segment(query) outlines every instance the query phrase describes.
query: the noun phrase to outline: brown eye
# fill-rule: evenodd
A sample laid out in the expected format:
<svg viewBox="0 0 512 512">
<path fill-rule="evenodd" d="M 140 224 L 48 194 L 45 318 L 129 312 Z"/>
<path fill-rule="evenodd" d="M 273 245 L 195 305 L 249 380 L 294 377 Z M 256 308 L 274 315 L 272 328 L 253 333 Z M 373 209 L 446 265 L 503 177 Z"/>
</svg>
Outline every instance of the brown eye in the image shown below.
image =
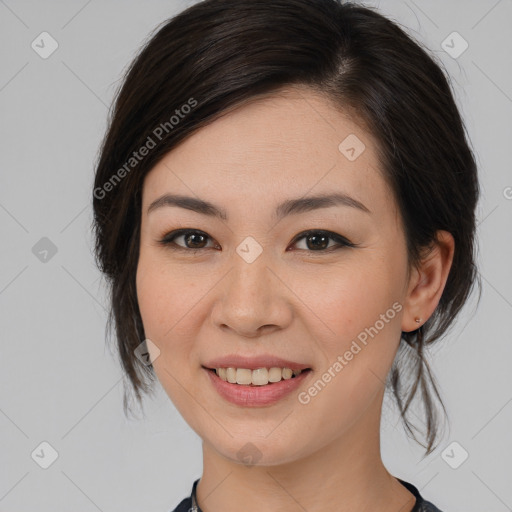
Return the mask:
<svg viewBox="0 0 512 512">
<path fill-rule="evenodd" d="M 189 247 L 193 249 L 196 248 L 203 248 L 205 244 L 205 235 L 198 233 L 192 232 L 184 235 L 185 244 Z"/>
<path fill-rule="evenodd" d="M 305 232 L 304 232 L 297 236 L 294 241 L 294 246 L 299 240 L 306 239 L 305 248 L 298 248 L 301 250 L 305 250 L 311 252 L 328 252 L 332 249 L 335 249 L 343 247 L 355 247 L 357 246 L 349 241 L 349 240 L 342 236 L 332 232 L 321 230 L 310 230 Z M 336 242 L 333 247 L 328 245 L 330 241 Z"/>
<path fill-rule="evenodd" d="M 167 234 L 163 239 L 158 241 L 162 245 L 167 246 L 173 249 L 189 251 L 201 250 L 206 248 L 207 241 L 210 237 L 204 232 L 196 230 L 179 229 Z M 176 243 L 176 240 L 183 238 L 183 243 Z"/>
<path fill-rule="evenodd" d="M 328 247 L 330 239 L 331 238 L 323 234 L 317 235 L 319 234 L 311 234 L 306 236 L 306 243 L 309 249 L 315 250 L 320 249 L 324 249 Z"/>
<path fill-rule="evenodd" d="M 322 230 L 310 230 L 301 233 L 294 238 L 293 246 L 303 239 L 307 242 L 304 247 L 298 249 L 310 252 L 328 252 L 345 247 L 357 247 L 357 245 L 352 243 L 344 237 L 333 232 Z M 158 243 L 173 250 L 181 250 L 189 252 L 200 251 L 204 249 L 213 248 L 207 246 L 208 240 L 211 239 L 207 234 L 199 230 L 183 229 L 179 229 L 169 233 Z M 177 244 L 176 240 L 183 238 L 183 242 Z M 330 245 L 331 240 L 336 243 Z"/>
</svg>

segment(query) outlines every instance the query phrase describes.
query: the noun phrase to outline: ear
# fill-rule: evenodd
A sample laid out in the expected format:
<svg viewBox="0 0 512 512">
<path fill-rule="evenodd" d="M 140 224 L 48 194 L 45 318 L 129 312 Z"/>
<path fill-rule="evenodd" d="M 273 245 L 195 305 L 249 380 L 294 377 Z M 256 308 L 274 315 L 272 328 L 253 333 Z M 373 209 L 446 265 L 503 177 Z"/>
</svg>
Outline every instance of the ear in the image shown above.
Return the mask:
<svg viewBox="0 0 512 512">
<path fill-rule="evenodd" d="M 437 231 L 436 235 L 437 241 L 433 243 L 432 247 L 425 251 L 420 263 L 411 272 L 407 293 L 404 303 L 404 313 L 402 319 L 402 331 L 407 332 L 416 330 L 427 321 L 436 308 L 442 295 L 449 273 L 453 259 L 455 243 L 452 234 L 446 231 Z M 421 322 L 415 322 L 418 317 Z"/>
</svg>

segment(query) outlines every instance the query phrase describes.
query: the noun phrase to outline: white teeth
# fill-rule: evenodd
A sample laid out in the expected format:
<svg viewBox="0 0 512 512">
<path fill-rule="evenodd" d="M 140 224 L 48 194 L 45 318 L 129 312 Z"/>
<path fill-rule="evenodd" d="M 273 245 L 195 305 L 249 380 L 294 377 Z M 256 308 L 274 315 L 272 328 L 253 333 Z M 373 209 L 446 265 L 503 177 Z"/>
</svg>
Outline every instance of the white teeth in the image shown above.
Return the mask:
<svg viewBox="0 0 512 512">
<path fill-rule="evenodd" d="M 236 372 L 236 380 L 237 384 L 242 384 L 247 385 L 251 384 L 252 378 L 252 371 L 249 369 L 237 369 Z"/>
<path fill-rule="evenodd" d="M 284 368 L 282 372 L 283 379 L 289 379 L 292 377 L 293 373 L 293 371 L 292 370 L 288 368 Z"/>
<path fill-rule="evenodd" d="M 286 380 L 292 378 L 292 375 L 297 376 L 303 371 L 301 370 L 292 370 L 289 368 L 283 368 L 273 367 L 268 369 L 266 368 L 260 368 L 253 370 L 249 369 L 228 367 L 229 368 L 218 368 L 215 370 L 217 375 L 224 381 L 231 383 L 235 383 L 243 385 L 253 385 L 257 386 L 266 385 L 269 383 L 278 382 L 282 379 Z"/>
<path fill-rule="evenodd" d="M 268 378 L 269 382 L 278 382 L 281 380 L 282 376 L 282 369 L 280 368 L 274 367 L 269 369 L 269 371 Z"/>
<path fill-rule="evenodd" d="M 251 375 L 251 383 L 254 385 L 264 385 L 268 384 L 269 380 L 269 372 L 267 368 L 262 368 L 258 369 L 252 370 Z M 238 371 L 237 369 L 237 373 L 238 375 Z"/>
<path fill-rule="evenodd" d="M 236 375 L 237 371 L 236 368 L 227 368 L 226 371 L 226 377 L 228 382 L 232 383 L 236 383 Z"/>
</svg>

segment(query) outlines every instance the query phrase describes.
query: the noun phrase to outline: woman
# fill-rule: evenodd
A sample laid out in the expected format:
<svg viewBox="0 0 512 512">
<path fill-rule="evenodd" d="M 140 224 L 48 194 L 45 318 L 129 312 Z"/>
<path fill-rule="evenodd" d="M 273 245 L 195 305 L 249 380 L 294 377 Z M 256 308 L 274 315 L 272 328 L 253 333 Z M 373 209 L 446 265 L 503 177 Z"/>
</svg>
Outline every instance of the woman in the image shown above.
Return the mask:
<svg viewBox="0 0 512 512">
<path fill-rule="evenodd" d="M 203 439 L 203 474 L 174 512 L 192 509 L 208 512 L 239 510 L 376 511 L 439 511 L 410 483 L 391 475 L 381 461 L 379 431 L 385 387 L 392 389 L 407 430 L 415 437 L 406 411 L 418 390 L 425 406 L 426 454 L 435 449 L 437 418 L 428 383 L 440 401 L 423 350 L 443 335 L 465 303 L 477 278 L 474 263 L 475 210 L 478 194 L 476 167 L 450 87 L 438 64 L 393 22 L 367 8 L 334 0 L 279 0 L 270 2 L 207 0 L 193 5 L 163 25 L 146 44 L 128 70 L 118 94 L 97 165 L 93 197 L 97 263 L 111 283 L 111 320 L 115 326 L 121 362 L 139 401 L 156 377 L 188 424 Z"/>
</svg>

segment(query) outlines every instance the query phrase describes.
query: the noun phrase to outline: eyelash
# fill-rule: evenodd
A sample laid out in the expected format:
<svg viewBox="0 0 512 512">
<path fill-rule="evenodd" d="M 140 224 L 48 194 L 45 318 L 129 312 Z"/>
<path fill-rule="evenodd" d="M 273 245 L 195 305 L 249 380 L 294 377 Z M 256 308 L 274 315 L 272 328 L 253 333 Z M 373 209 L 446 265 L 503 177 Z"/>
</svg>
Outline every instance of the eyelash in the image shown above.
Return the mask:
<svg viewBox="0 0 512 512">
<path fill-rule="evenodd" d="M 358 246 L 339 234 L 329 231 L 317 229 L 302 231 L 295 237 L 292 243 L 294 245 L 300 240 L 307 237 L 312 234 L 317 234 L 325 236 L 338 243 L 337 247 L 331 247 L 324 249 L 320 249 L 316 251 L 308 249 L 298 249 L 300 250 L 315 254 L 316 253 L 329 253 L 334 250 L 338 250 L 344 247 L 354 248 Z M 199 234 L 211 238 L 205 232 L 193 229 L 179 229 L 167 233 L 162 239 L 158 241 L 159 244 L 174 251 L 183 251 L 194 254 L 199 251 L 203 251 L 209 248 L 188 248 L 177 245 L 174 241 L 177 237 L 189 234 Z"/>
</svg>

